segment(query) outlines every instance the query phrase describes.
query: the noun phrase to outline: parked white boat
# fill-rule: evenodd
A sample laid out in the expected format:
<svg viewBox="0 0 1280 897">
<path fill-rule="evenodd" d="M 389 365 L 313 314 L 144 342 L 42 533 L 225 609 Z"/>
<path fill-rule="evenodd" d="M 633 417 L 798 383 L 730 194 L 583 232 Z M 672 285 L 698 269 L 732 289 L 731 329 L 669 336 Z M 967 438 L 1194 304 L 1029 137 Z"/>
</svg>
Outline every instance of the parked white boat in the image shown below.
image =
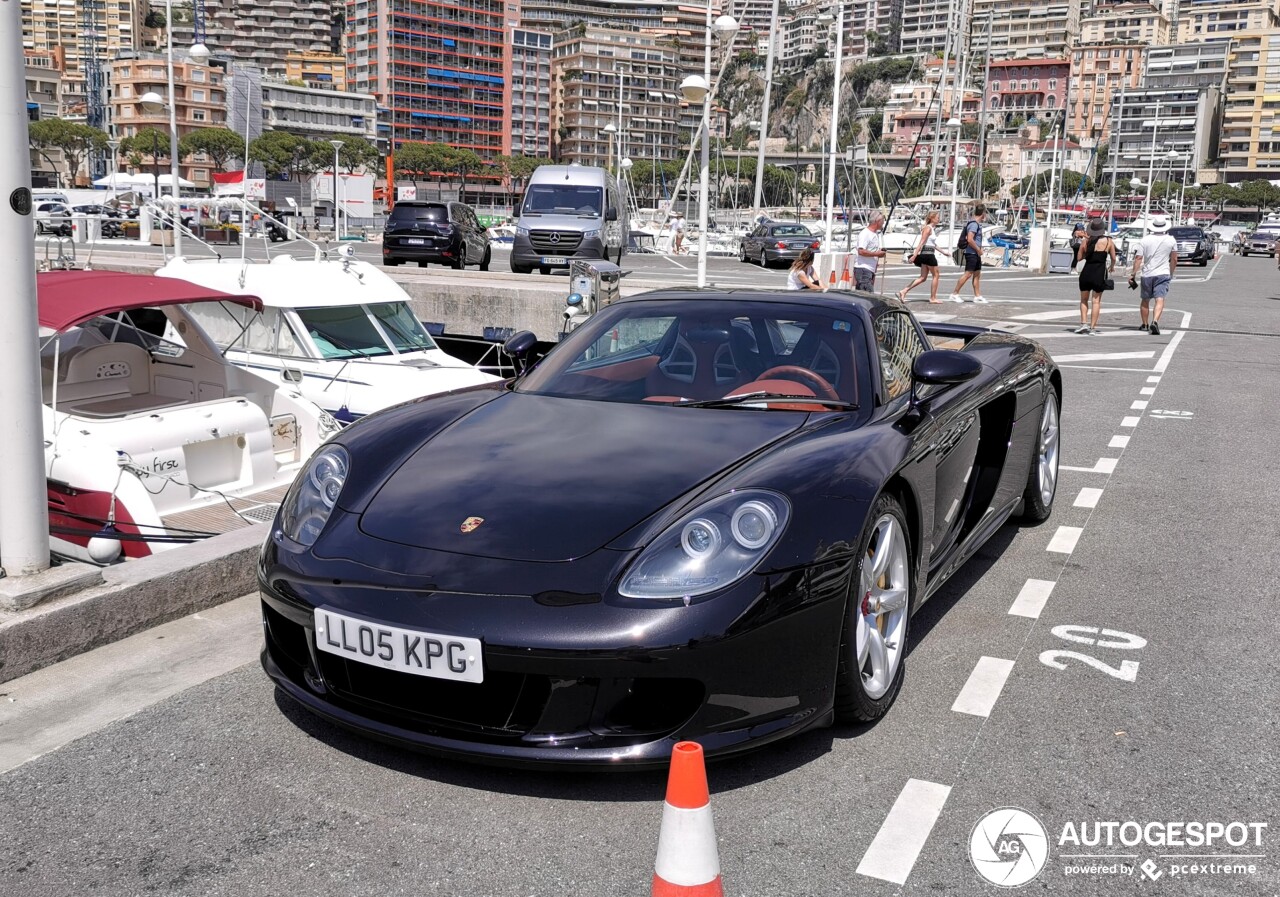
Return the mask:
<svg viewBox="0 0 1280 897">
<path fill-rule="evenodd" d="M 195 309 L 228 306 L 254 315 L 262 302 L 241 290 L 229 294 L 170 278 L 112 272 L 71 270 L 41 273 L 37 276 L 48 496 L 53 551 L 78 559 L 106 564 L 120 556 L 139 557 L 250 522 L 269 522 L 295 475 L 318 446 L 340 428 L 337 422 L 289 384 L 281 384 L 229 364 L 199 325 Z"/>
<path fill-rule="evenodd" d="M 400 402 L 492 381 L 497 378 L 443 352 L 417 319 L 405 291 L 379 268 L 351 257 L 318 255 L 314 260 L 277 255 L 269 263 L 243 259 L 173 259 L 157 272 L 160 277 L 178 278 L 229 292 L 242 291 L 260 297 L 265 307 L 259 316 L 233 304 L 207 305 L 193 309 L 201 324 L 230 361 L 282 384 L 296 384 L 304 395 L 345 423 Z"/>
</svg>

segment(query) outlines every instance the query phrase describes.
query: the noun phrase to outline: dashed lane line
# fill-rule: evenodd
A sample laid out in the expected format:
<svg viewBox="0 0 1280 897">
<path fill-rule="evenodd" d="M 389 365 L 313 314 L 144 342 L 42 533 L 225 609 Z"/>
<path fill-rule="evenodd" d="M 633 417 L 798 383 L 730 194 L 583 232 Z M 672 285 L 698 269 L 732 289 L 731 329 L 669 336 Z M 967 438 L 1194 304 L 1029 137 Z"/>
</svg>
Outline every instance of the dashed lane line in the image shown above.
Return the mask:
<svg viewBox="0 0 1280 897">
<path fill-rule="evenodd" d="M 1046 551 L 1071 555 L 1083 531 L 1083 527 L 1060 526 L 1050 541 Z"/>
<path fill-rule="evenodd" d="M 1014 661 L 998 658 L 982 656 L 951 707 L 953 712 L 988 718 L 1014 666 Z"/>
<path fill-rule="evenodd" d="M 1096 508 L 1104 490 L 1100 488 L 1086 487 L 1080 490 L 1073 504 L 1074 507 L 1078 507 L 1090 509 Z"/>
<path fill-rule="evenodd" d="M 1149 403 L 1148 401 L 1140 400 L 1136 400 L 1130 406 L 1131 410 L 1144 410 L 1148 407 Z"/>
<path fill-rule="evenodd" d="M 901 885 L 905 883 L 929 836 L 940 815 L 951 790 L 950 786 L 911 778 L 906 784 L 856 869 L 857 874 Z"/>
<path fill-rule="evenodd" d="M 1119 459 L 1115 458 L 1100 458 L 1093 467 L 1080 467 L 1076 466 L 1060 465 L 1059 470 L 1089 473 L 1110 474 L 1114 472 Z"/>
<path fill-rule="evenodd" d="M 1037 620 L 1056 584 L 1054 580 L 1028 579 L 1023 586 L 1014 602 L 1009 609 L 1008 614 Z"/>
<path fill-rule="evenodd" d="M 1126 435 L 1113 435 L 1108 445 L 1109 448 L 1124 448 L 1128 445 L 1130 437 Z"/>
<path fill-rule="evenodd" d="M 1141 418 L 1137 416 L 1125 416 L 1122 420 L 1120 425 L 1123 427 L 1127 427 L 1131 428 L 1137 426 Z"/>
</svg>

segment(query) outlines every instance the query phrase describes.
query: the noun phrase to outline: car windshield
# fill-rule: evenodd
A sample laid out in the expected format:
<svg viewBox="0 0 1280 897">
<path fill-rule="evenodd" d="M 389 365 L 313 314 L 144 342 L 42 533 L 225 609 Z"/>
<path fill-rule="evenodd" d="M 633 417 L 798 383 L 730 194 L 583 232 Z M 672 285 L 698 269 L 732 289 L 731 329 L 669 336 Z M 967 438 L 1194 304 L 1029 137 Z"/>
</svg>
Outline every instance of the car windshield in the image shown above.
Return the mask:
<svg viewBox="0 0 1280 897">
<path fill-rule="evenodd" d="M 1169 234 L 1176 240 L 1199 240 L 1203 238 L 1204 234 L 1202 230 L 1198 228 L 1183 227 L 1181 228 L 1174 228 L 1170 229 Z"/>
<path fill-rule="evenodd" d="M 601 214 L 603 195 L 603 191 L 598 187 L 563 184 L 540 184 L 530 186 L 526 192 L 522 208 L 523 214 L 558 214 L 597 217 Z"/>
<path fill-rule="evenodd" d="M 820 410 L 857 405 L 856 347 L 862 345 L 861 324 L 853 309 L 839 310 L 815 305 L 761 300 L 740 301 L 721 297 L 617 303 L 590 317 L 514 387 L 520 392 L 623 403 L 728 403 L 728 407 L 761 410 Z M 778 402 L 772 397 L 820 397 L 827 405 Z"/>
</svg>

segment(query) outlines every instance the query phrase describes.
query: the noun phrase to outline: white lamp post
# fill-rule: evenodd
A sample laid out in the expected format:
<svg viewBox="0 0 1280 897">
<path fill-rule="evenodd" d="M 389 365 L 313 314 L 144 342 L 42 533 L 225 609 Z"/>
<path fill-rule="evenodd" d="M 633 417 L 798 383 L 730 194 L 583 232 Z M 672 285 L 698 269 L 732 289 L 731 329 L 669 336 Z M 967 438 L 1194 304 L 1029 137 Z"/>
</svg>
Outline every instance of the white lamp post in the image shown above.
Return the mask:
<svg viewBox="0 0 1280 897">
<path fill-rule="evenodd" d="M 112 197 L 114 200 L 116 196 L 116 175 L 118 167 L 118 151 L 121 141 L 115 138 L 111 138 L 107 142 L 110 152 L 110 161 L 111 169 L 110 173 Z"/>
<path fill-rule="evenodd" d="M 757 165 L 754 189 L 753 216 L 761 213 L 763 170 L 765 166 L 765 143 L 770 102 L 775 46 L 778 33 L 778 21 L 780 0 L 773 0 L 768 39 L 768 45 L 765 74 L 764 91 L 762 101 L 761 122 L 753 125 L 759 132 L 759 140 L 757 156 Z"/>
<path fill-rule="evenodd" d="M 959 150 L 959 144 L 961 129 L 961 123 L 958 118 L 952 117 L 946 123 L 945 127 L 954 134 L 954 146 L 952 168 L 950 212 L 950 230 L 954 243 L 958 239 L 956 228 L 958 174 L 961 158 Z"/>
<path fill-rule="evenodd" d="M 340 211 L 338 191 L 338 184 L 339 152 L 343 145 L 343 140 L 333 139 L 329 141 L 334 148 L 334 173 L 333 177 L 334 207 L 334 231 L 335 239 L 341 240 L 342 236 L 340 221 Z"/>
<path fill-rule="evenodd" d="M 739 28 L 737 21 L 730 16 L 721 16 L 712 23 L 712 5 L 707 2 L 704 71 L 702 76 L 692 75 L 685 78 L 680 85 L 681 94 L 690 103 L 703 102 L 699 208 L 699 253 L 697 283 L 698 288 L 706 287 L 706 267 L 709 185 L 709 135 L 711 115 L 711 60 L 713 36 L 717 36 L 723 41 L 731 41 Z"/>
<path fill-rule="evenodd" d="M 833 79 L 833 93 L 830 132 L 830 162 L 828 167 L 826 203 L 827 207 L 823 252 L 830 252 L 832 236 L 835 199 L 837 142 L 837 130 L 840 94 L 841 67 L 843 44 L 845 7 L 842 2 L 838 7 L 836 43 Z M 824 18 L 819 16 L 819 22 Z"/>
<path fill-rule="evenodd" d="M 179 145 L 174 68 L 174 57 L 172 37 L 172 0 L 165 0 L 166 12 L 167 76 L 168 101 L 153 92 L 149 92 L 139 99 L 145 111 L 155 112 L 167 105 L 169 114 L 171 193 L 173 201 L 174 256 L 182 256 L 182 217 L 181 213 L 179 163 Z M 202 43 L 195 43 L 187 52 L 195 63 L 202 63 L 210 57 L 210 50 Z M 158 194 L 155 202 L 161 202 Z"/>
</svg>

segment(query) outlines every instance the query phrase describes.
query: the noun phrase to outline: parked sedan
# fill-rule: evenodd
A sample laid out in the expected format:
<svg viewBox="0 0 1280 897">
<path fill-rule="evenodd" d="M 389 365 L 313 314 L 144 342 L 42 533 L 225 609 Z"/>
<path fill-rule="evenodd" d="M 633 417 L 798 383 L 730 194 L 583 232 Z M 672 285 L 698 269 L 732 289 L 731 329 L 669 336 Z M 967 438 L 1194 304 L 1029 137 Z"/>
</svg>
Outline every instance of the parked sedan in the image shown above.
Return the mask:
<svg viewBox="0 0 1280 897">
<path fill-rule="evenodd" d="M 729 755 L 832 722 L 871 722 L 888 712 L 903 684 L 913 613 L 1015 514 L 1040 522 L 1052 513 L 1058 472 L 1061 378 L 1051 358 L 1031 339 L 970 326 L 921 323 L 898 301 L 856 292 L 670 290 L 624 298 L 591 315 L 521 377 L 410 402 L 364 418 L 332 438 L 294 483 L 271 529 L 258 568 L 265 632 L 263 667 L 282 693 L 321 717 L 379 739 L 445 755 L 527 765 L 666 765 L 674 742 L 694 738 L 711 754 Z M 528 352 L 534 336 L 526 332 L 507 341 L 512 353 Z M 932 340 L 964 349 L 930 349 Z"/>
<path fill-rule="evenodd" d="M 34 214 L 36 235 L 49 234 L 55 234 L 61 236 L 71 236 L 73 232 L 71 218 L 72 212 L 69 206 L 61 202 L 40 202 L 36 207 Z"/>
<path fill-rule="evenodd" d="M 822 244 L 804 224 L 792 222 L 767 222 L 758 225 L 740 241 L 740 262 L 756 261 L 764 268 L 778 262 L 793 262 L 805 247 L 817 251 Z"/>
<path fill-rule="evenodd" d="M 1177 245 L 1176 251 L 1179 264 L 1197 264 L 1204 268 L 1215 256 L 1216 251 L 1213 239 L 1202 229 L 1198 227 L 1174 227 L 1169 230 L 1169 234 L 1175 241 Z"/>
</svg>

